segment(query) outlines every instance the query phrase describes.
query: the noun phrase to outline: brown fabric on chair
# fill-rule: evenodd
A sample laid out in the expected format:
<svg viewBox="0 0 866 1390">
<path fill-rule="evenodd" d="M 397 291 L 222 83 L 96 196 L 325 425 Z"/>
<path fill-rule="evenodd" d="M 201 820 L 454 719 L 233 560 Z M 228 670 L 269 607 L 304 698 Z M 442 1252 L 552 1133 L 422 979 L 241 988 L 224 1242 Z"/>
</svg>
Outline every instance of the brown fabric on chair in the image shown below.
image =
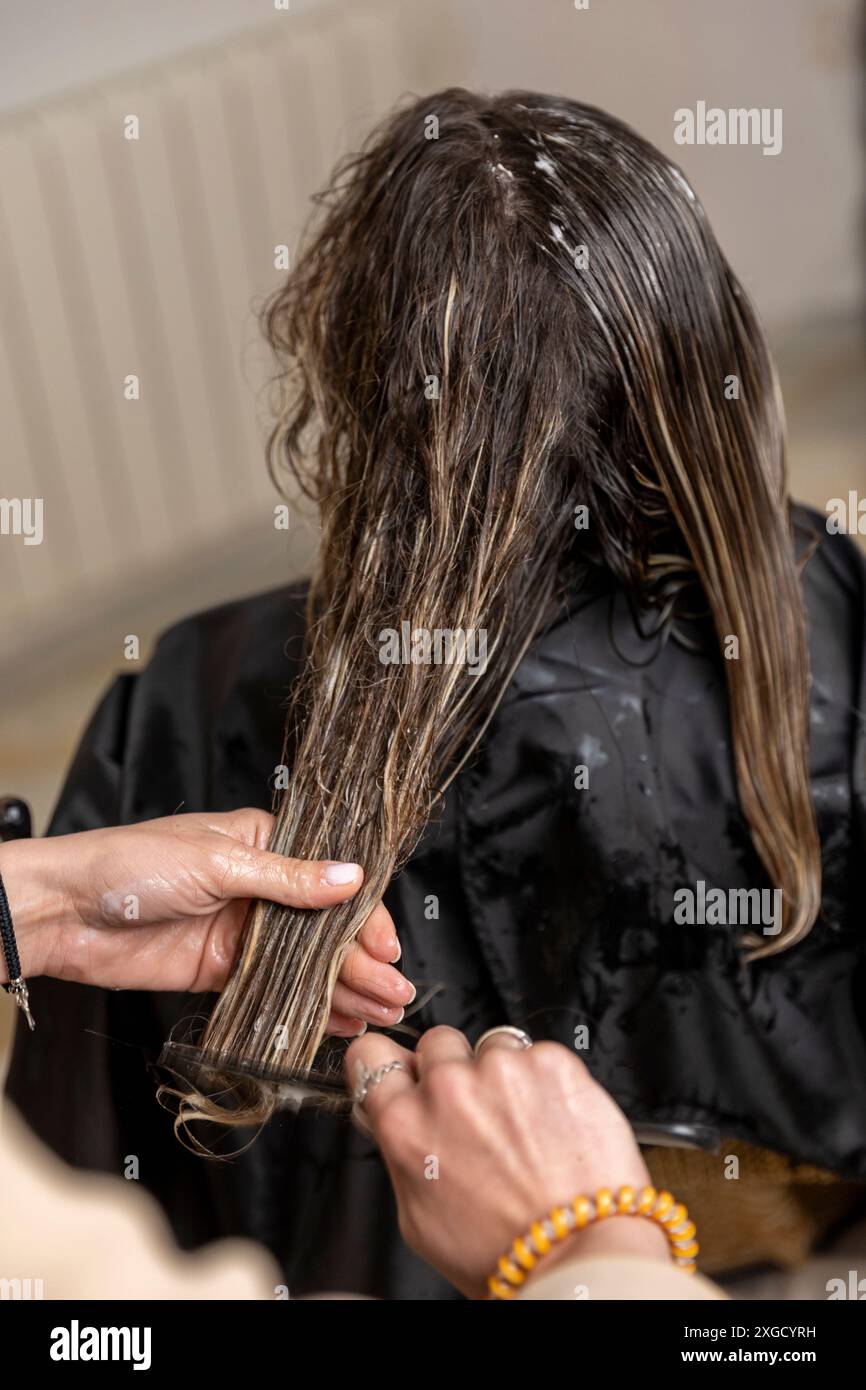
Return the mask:
<svg viewBox="0 0 866 1390">
<path fill-rule="evenodd" d="M 717 1155 L 703 1151 L 651 1146 L 643 1151 L 655 1186 L 673 1191 L 685 1204 L 696 1224 L 701 1251 L 698 1261 L 700 1271 L 711 1277 L 768 1265 L 788 1269 L 799 1265 L 843 1223 L 866 1209 L 866 1185 L 843 1181 L 824 1169 L 806 1163 L 796 1163 L 775 1152 L 739 1141 L 726 1141 Z M 725 1177 L 733 1156 L 738 1160 L 738 1177 Z"/>
</svg>

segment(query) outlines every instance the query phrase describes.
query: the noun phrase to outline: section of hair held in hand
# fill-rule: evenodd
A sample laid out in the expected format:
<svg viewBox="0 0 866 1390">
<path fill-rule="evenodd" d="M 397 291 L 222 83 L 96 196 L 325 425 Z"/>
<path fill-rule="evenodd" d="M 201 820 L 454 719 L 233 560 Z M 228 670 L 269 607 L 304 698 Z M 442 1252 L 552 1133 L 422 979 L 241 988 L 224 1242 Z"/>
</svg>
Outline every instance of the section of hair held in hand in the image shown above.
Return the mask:
<svg viewBox="0 0 866 1390">
<path fill-rule="evenodd" d="M 736 635 L 740 659 L 725 663 L 740 802 L 770 882 L 783 890 L 784 918 L 780 936 L 745 942 L 753 957 L 782 950 L 806 934 L 820 906 L 820 857 L 808 772 L 808 667 L 803 606 L 788 517 L 782 408 L 763 332 L 684 176 L 667 158 L 611 116 L 571 101 L 524 92 L 488 99 L 453 89 L 400 109 L 337 172 L 324 194 L 304 254 L 265 312 L 266 333 L 280 364 L 281 399 L 269 454 L 275 475 L 288 468 L 319 508 L 323 539 L 310 601 L 307 661 L 290 713 L 287 758 L 293 772 L 278 815 L 272 847 L 296 857 L 360 861 L 367 877 L 356 898 L 323 912 L 257 905 L 238 962 L 201 1041 L 207 1053 L 259 1073 L 302 1076 L 315 1065 L 342 957 L 434 810 L 437 798 L 481 737 L 527 646 L 558 608 L 582 564 L 604 565 L 673 635 L 683 594 L 701 590 L 720 644 Z M 463 650 L 485 658 L 440 660 L 407 648 L 407 632 L 463 634 Z M 265 1090 L 244 1115 L 265 1118 L 273 1095 Z M 727 399 L 724 383 L 735 376 L 739 395 Z M 590 525 L 574 524 L 584 506 Z"/>
</svg>

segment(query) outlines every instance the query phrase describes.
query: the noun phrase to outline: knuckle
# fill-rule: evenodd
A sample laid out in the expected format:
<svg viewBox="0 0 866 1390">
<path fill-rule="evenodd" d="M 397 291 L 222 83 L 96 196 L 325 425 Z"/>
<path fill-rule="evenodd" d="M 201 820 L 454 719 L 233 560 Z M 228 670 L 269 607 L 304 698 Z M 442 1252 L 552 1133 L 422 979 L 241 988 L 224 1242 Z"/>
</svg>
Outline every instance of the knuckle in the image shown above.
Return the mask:
<svg viewBox="0 0 866 1390">
<path fill-rule="evenodd" d="M 455 1030 L 444 1024 L 437 1024 L 425 1031 L 422 1035 L 418 1042 L 416 1050 L 420 1053 L 427 1051 L 433 1042 L 450 1037 Z"/>
<path fill-rule="evenodd" d="M 438 1063 L 430 1069 L 425 1079 L 427 1089 L 432 1101 L 456 1108 L 465 1102 L 472 1088 L 472 1069 L 465 1061 L 449 1060 Z"/>
<path fill-rule="evenodd" d="M 242 815 L 245 819 L 245 826 L 248 830 L 251 844 L 258 848 L 267 848 L 274 824 L 274 817 L 263 809 L 257 808 L 244 808 Z"/>
<path fill-rule="evenodd" d="M 390 1099 L 384 1099 L 375 1117 L 375 1131 L 382 1148 L 393 1162 L 403 1163 L 409 1148 L 409 1137 L 412 1131 L 415 1115 L 415 1108 L 412 1096 L 401 1092 Z"/>
<path fill-rule="evenodd" d="M 356 941 L 348 947 L 339 968 L 338 979 L 345 984 L 350 984 L 358 980 L 360 972 L 359 968 L 360 964 L 359 958 L 360 948 Z"/>
<path fill-rule="evenodd" d="M 249 845 L 255 845 L 260 827 L 260 812 L 251 807 L 245 807 L 231 814 L 227 824 L 228 831 L 234 837 Z"/>
<path fill-rule="evenodd" d="M 536 1044 L 525 1054 L 533 1066 L 549 1075 L 556 1076 L 573 1075 L 582 1065 L 574 1055 L 561 1043 L 550 1041 L 543 1041 Z"/>
<path fill-rule="evenodd" d="M 525 1071 L 525 1053 L 509 1047 L 490 1046 L 482 1050 L 478 1064 L 483 1074 L 486 1084 L 500 1085 L 513 1083 L 515 1079 Z"/>
<path fill-rule="evenodd" d="M 356 945 L 352 945 L 344 956 L 338 975 L 340 981 L 356 993 L 364 996 L 377 997 L 377 987 L 380 983 L 377 979 L 376 972 L 364 950 Z"/>
</svg>

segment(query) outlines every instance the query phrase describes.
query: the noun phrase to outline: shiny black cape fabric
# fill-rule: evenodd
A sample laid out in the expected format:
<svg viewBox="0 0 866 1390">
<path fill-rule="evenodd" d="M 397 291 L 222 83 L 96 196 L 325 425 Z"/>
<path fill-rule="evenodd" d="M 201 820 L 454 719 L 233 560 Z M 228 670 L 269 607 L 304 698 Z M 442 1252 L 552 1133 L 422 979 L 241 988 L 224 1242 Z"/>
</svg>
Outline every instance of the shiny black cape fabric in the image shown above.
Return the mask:
<svg viewBox="0 0 866 1390">
<path fill-rule="evenodd" d="M 573 1045 L 582 1024 L 589 1029 L 588 1063 L 636 1123 L 703 1125 L 866 1180 L 866 1047 L 864 1041 L 863 881 L 866 750 L 863 745 L 864 565 L 850 541 L 825 535 L 804 571 L 813 673 L 811 773 L 825 859 L 823 912 L 807 941 L 779 957 L 744 969 L 732 927 L 673 924 L 674 891 L 701 881 L 723 888 L 767 885 L 737 805 L 721 657 L 639 638 L 622 596 L 604 581 L 578 595 L 570 612 L 531 647 L 471 766 L 456 780 L 440 817 L 386 897 L 402 940 L 406 973 L 419 987 L 440 986 L 415 1023 L 449 1022 L 475 1036 L 505 1019 Z M 175 995 L 117 992 L 42 980 L 32 986 L 37 1033 L 19 1032 L 7 1089 L 47 1143 L 73 1163 L 120 1173 L 127 1155 L 139 1156 L 141 1180 L 162 1200 L 183 1245 L 241 1232 L 266 1244 L 282 1264 L 291 1294 L 337 1288 L 394 1298 L 449 1298 L 457 1295 L 401 1244 L 385 1173 L 371 1145 L 343 1121 L 319 1113 L 281 1114 L 246 1154 L 227 1165 L 189 1155 L 173 1137 L 169 1117 L 156 1106 L 151 1064 L 176 1021 L 209 1003 Z M 303 630 L 301 591 L 281 590 L 189 619 L 163 637 L 147 670 L 120 678 L 105 697 L 80 745 L 50 831 L 60 833 L 188 811 L 270 805 L 269 780 L 281 756 L 284 699 L 298 666 Z M 574 768 L 589 766 L 590 787 L 576 791 Z"/>
</svg>

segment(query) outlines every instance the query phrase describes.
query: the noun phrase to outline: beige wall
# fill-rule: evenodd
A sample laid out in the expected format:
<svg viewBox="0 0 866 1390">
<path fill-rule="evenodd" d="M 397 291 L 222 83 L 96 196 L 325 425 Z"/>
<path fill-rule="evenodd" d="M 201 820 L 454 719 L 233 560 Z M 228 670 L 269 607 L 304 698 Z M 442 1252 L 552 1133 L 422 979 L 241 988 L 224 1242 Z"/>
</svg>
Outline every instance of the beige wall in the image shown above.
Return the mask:
<svg viewBox="0 0 866 1390">
<path fill-rule="evenodd" d="M 806 311 L 845 308 L 856 291 L 862 262 L 857 231 L 862 207 L 861 72 L 860 0 L 588 0 L 589 9 L 578 12 L 570 0 L 402 0 L 394 11 L 393 88 L 414 87 L 419 77 L 417 46 L 438 39 L 426 73 L 432 83 L 459 81 L 490 89 L 517 86 L 564 92 L 615 111 L 672 154 L 672 112 L 699 99 L 722 106 L 783 107 L 785 148 L 776 160 L 738 148 L 679 150 L 680 159 L 702 196 L 731 257 L 771 321 L 788 321 Z M 365 8 L 365 0 L 350 0 L 344 7 L 326 0 L 291 0 L 289 13 L 274 15 L 273 0 L 83 0 L 26 5 L 17 0 L 0 0 L 4 55 L 0 88 L 0 111 L 43 104 L 47 98 L 253 32 L 268 32 L 276 42 L 311 16 Z M 371 103 L 380 111 L 391 97 L 391 83 Z"/>
<path fill-rule="evenodd" d="M 471 80 L 485 87 L 522 86 L 561 91 L 613 110 L 679 161 L 704 202 L 726 252 L 772 326 L 788 326 L 808 314 L 845 312 L 861 291 L 863 186 L 862 113 L 862 44 L 857 36 L 861 4 L 852 0 L 591 0 L 587 11 L 576 11 L 571 0 L 497 0 L 470 0 L 459 6 L 471 44 Z M 784 150 L 775 158 L 749 147 L 684 147 L 673 144 L 673 111 L 702 99 L 712 106 L 783 108 Z"/>
</svg>

